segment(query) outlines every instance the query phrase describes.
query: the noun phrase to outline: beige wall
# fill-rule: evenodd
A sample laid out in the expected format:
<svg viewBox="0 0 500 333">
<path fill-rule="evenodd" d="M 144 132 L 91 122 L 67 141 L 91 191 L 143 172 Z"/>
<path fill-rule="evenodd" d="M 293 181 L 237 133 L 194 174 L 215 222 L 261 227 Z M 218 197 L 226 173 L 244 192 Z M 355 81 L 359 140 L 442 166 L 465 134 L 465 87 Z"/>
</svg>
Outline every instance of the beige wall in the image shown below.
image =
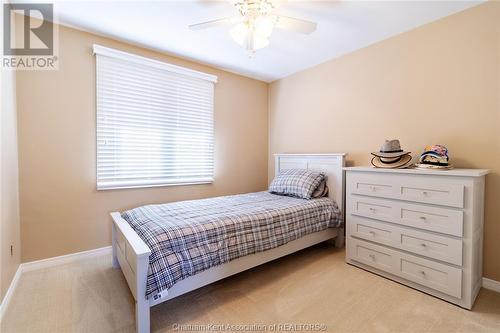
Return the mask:
<svg viewBox="0 0 500 333">
<path fill-rule="evenodd" d="M 496 2 L 482 5 L 394 37 L 270 84 L 270 149 L 269 176 L 273 175 L 273 152 L 348 152 L 350 164 L 368 165 L 371 152 L 378 149 L 384 139 L 399 138 L 406 149 L 418 155 L 426 144 L 443 143 L 449 148 L 453 162 L 459 167 L 489 168 L 494 172 L 487 177 L 484 264 L 484 276 L 500 281 L 500 206 L 497 201 L 500 196 L 500 26 L 500 3 Z"/>
<path fill-rule="evenodd" d="M 4 296 L 20 263 L 20 251 L 21 253 L 20 236 L 18 170 L 17 120 L 16 117 L 16 77 L 14 71 L 9 71 L 1 70 L 0 87 L 0 101 L 1 99 L 0 122 L 1 141 L 0 150 L 1 161 L 0 170 L 0 279 L 0 303 Z M 10 248 L 11 244 L 13 247 L 13 254 L 11 255 Z"/>
<path fill-rule="evenodd" d="M 21 72 L 17 74 L 22 235 L 22 261 L 30 261 L 105 246 L 110 243 L 110 226 L 109 211 L 127 209 L 138 205 L 253 191 L 264 189 L 273 170 L 272 152 L 348 152 L 350 164 L 365 165 L 369 162 L 369 152 L 376 149 L 385 138 L 400 138 L 406 148 L 417 154 L 426 144 L 441 143 L 448 145 L 456 166 L 489 168 L 494 171 L 487 179 L 487 194 L 485 240 L 485 276 L 500 280 L 500 262 L 494 257 L 500 250 L 500 207 L 494 203 L 500 194 L 500 49 L 500 3 L 488 3 L 419 28 L 275 82 L 269 86 L 265 83 L 69 28 L 60 27 L 60 70 L 52 72 Z M 129 190 L 95 191 L 95 70 L 91 47 L 93 42 L 218 75 L 219 79 L 215 92 L 216 180 L 212 185 L 184 186 Z"/>
<path fill-rule="evenodd" d="M 140 48 L 91 34 L 60 26 L 59 33 L 59 71 L 19 71 L 17 75 L 17 90 L 19 133 L 21 217 L 22 223 L 22 261 L 28 261 L 102 247 L 110 244 L 110 223 L 109 212 L 131 208 L 139 205 L 263 190 L 267 184 L 268 126 L 268 85 L 262 82 Z M 215 90 L 215 182 L 210 185 L 182 186 L 139 189 L 96 191 L 95 104 L 95 60 L 91 53 L 93 43 L 126 51 L 217 75 L 218 79 Z"/>
</svg>

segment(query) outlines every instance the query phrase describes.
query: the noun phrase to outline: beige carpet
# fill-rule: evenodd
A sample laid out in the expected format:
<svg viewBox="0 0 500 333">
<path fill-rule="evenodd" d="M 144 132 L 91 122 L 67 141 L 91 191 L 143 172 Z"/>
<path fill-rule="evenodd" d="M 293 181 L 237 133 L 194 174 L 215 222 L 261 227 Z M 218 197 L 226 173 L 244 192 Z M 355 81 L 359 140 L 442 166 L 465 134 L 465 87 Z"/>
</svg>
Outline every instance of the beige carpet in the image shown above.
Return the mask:
<svg viewBox="0 0 500 333">
<path fill-rule="evenodd" d="M 344 251 L 337 250 L 327 244 L 322 244 L 229 278 L 153 308 L 151 319 L 153 332 L 174 331 L 178 324 L 216 324 L 255 325 L 247 328 L 272 328 L 271 324 L 314 324 L 333 332 L 500 332 L 500 294 L 483 289 L 480 294 L 472 311 L 468 311 L 422 293 L 348 265 L 344 263 Z M 134 332 L 134 309 L 132 296 L 120 271 L 111 269 L 111 256 L 104 256 L 67 265 L 25 273 L 22 277 L 1 327 L 1 333 L 14 332 Z M 300 326 L 283 326 L 283 330 L 298 329 Z M 191 328 L 203 329 L 209 326 L 198 326 Z"/>
</svg>

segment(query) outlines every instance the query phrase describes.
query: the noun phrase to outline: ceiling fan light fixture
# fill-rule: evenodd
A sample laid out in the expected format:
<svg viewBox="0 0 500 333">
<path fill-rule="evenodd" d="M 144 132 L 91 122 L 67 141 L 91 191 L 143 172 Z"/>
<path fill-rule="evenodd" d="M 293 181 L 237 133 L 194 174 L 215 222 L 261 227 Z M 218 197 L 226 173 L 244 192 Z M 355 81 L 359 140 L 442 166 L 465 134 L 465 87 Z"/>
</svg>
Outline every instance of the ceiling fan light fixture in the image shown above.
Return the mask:
<svg viewBox="0 0 500 333">
<path fill-rule="evenodd" d="M 253 39 L 251 47 L 249 47 L 247 48 L 251 51 L 253 51 L 267 47 L 269 44 L 270 43 L 268 38 L 263 36 L 259 34 L 253 34 Z"/>
<path fill-rule="evenodd" d="M 273 32 L 274 28 L 306 34 L 310 34 L 316 30 L 317 23 L 296 18 L 277 15 L 273 12 L 276 8 L 274 0 L 229 0 L 237 9 L 240 15 L 237 17 L 228 17 L 190 25 L 190 30 L 199 30 L 219 26 L 236 24 L 237 25 L 230 29 L 229 34 L 236 43 L 246 48 L 252 55 L 257 50 L 268 46 L 270 42 L 269 39 Z"/>
<path fill-rule="evenodd" d="M 254 28 L 256 33 L 267 38 L 272 34 L 274 26 L 274 20 L 269 16 L 260 16 L 255 19 L 254 24 Z"/>
<path fill-rule="evenodd" d="M 249 30 L 246 24 L 244 23 L 239 23 L 229 31 L 230 35 L 234 41 L 240 45 L 245 45 Z"/>
<path fill-rule="evenodd" d="M 230 35 L 234 41 L 240 45 L 244 46 L 248 51 L 254 51 L 265 47 L 269 45 L 269 36 L 272 32 L 272 26 L 271 31 L 267 30 L 257 29 L 255 25 L 253 29 L 249 27 L 248 23 L 241 23 L 229 30 Z"/>
</svg>

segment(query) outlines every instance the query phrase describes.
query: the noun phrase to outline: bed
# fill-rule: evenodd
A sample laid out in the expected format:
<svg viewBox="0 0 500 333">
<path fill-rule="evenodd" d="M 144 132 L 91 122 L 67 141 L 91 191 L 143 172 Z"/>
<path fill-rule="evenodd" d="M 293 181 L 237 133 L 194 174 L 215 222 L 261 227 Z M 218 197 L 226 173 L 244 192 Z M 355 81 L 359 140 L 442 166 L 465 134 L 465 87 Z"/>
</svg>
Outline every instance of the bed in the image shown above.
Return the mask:
<svg viewBox="0 0 500 333">
<path fill-rule="evenodd" d="M 260 192 L 246 194 L 139 207 L 122 213 L 116 212 L 111 213 L 112 219 L 113 268 L 121 268 L 136 302 L 136 331 L 142 333 L 150 331 L 150 307 L 234 274 L 327 240 L 335 239 L 335 247 L 343 247 L 344 181 L 343 170 L 345 154 L 275 154 L 275 173 L 290 169 L 306 169 L 326 173 L 330 198 L 307 200 Z"/>
</svg>

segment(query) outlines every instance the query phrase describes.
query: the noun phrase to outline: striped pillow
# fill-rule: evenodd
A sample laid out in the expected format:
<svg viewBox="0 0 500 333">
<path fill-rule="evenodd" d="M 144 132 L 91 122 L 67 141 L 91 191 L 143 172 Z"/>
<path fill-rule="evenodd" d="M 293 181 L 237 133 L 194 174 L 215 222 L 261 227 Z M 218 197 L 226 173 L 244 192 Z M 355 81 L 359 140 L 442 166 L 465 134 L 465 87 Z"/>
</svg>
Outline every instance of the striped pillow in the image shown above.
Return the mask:
<svg viewBox="0 0 500 333">
<path fill-rule="evenodd" d="M 269 188 L 269 192 L 277 194 L 292 196 L 307 199 L 311 199 L 313 193 L 320 184 L 325 178 L 325 174 L 302 169 L 287 169 L 289 170 L 284 170 L 274 178 Z"/>
</svg>

